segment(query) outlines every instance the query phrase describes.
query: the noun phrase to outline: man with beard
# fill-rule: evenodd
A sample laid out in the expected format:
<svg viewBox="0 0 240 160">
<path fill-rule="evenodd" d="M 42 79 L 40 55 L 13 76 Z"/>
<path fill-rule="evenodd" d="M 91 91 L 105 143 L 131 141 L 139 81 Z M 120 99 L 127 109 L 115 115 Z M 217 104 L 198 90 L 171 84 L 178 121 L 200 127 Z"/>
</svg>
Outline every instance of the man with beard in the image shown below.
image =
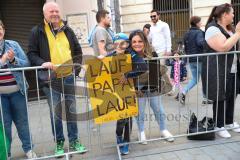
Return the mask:
<svg viewBox="0 0 240 160">
<path fill-rule="evenodd" d="M 92 45 L 94 52 L 95 56 L 99 56 L 99 58 L 106 56 L 107 54 L 114 50 L 113 39 L 114 36 L 112 31 L 110 28 L 111 19 L 108 11 L 104 10 L 101 10 L 97 12 L 96 16 L 96 20 L 98 24 L 94 30 L 92 36 Z"/>
<path fill-rule="evenodd" d="M 39 71 L 39 75 L 40 83 L 43 87 L 43 91 L 48 99 L 48 103 L 50 108 L 50 114 L 52 127 L 52 131 L 55 139 L 56 144 L 55 155 L 60 155 L 64 154 L 64 142 L 65 140 L 63 132 L 62 117 L 62 108 L 65 107 L 69 145 L 70 151 L 85 152 L 85 147 L 79 142 L 78 137 L 78 129 L 76 119 L 76 105 L 74 83 L 74 75 L 78 75 L 81 69 L 76 67 L 73 70 L 72 64 L 75 63 L 81 64 L 82 58 L 82 50 L 78 41 L 72 29 L 61 19 L 59 5 L 55 2 L 46 2 L 43 7 L 44 19 L 42 23 L 34 27 L 31 32 L 29 39 L 28 54 L 27 54 L 30 61 L 33 66 L 41 66 L 47 69 L 49 69 L 55 74 L 51 75 L 51 84 L 45 82 L 50 80 L 48 76 L 48 72 L 43 74 Z M 64 102 L 61 102 L 61 95 L 63 95 Z M 62 66 L 64 64 L 68 64 L 67 67 Z M 54 87 L 56 84 L 62 87 Z M 61 64 L 61 66 L 55 66 Z"/>
<path fill-rule="evenodd" d="M 152 25 L 150 29 L 149 37 L 148 37 L 151 44 L 152 44 L 153 48 L 158 55 L 158 57 L 167 56 L 171 55 L 171 38 L 169 26 L 167 23 L 160 20 L 160 14 L 158 10 L 155 9 L 151 11 L 150 17 L 153 24 Z M 164 58 L 163 61 L 164 63 Z"/>
</svg>

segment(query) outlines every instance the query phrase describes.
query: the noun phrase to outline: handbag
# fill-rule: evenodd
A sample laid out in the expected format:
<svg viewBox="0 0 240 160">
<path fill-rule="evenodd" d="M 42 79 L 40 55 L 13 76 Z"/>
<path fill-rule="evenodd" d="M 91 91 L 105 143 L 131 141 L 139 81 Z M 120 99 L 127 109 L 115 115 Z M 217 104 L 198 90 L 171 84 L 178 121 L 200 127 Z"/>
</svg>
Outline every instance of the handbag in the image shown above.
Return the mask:
<svg viewBox="0 0 240 160">
<path fill-rule="evenodd" d="M 166 65 L 160 65 L 162 64 L 158 65 L 159 69 L 155 69 L 159 71 L 158 72 L 157 74 L 154 69 L 152 72 L 152 73 L 149 72 L 151 71 L 146 71 L 146 72 L 140 75 L 136 78 L 134 79 L 135 81 L 135 86 L 137 87 L 142 85 L 143 86 L 153 86 L 156 90 L 157 92 L 154 93 L 155 96 L 159 95 L 163 95 L 169 93 L 172 89 L 172 84 L 167 74 L 167 69 Z M 141 89 L 144 90 L 148 90 L 148 87 L 145 87 Z M 152 75 L 151 74 L 154 74 L 154 76 Z"/>
<path fill-rule="evenodd" d="M 197 118 L 195 114 L 193 112 L 190 119 L 189 129 L 188 127 L 188 133 L 196 133 L 200 132 L 213 131 L 215 126 L 215 124 L 212 118 L 208 117 L 205 116 L 201 121 L 197 121 Z M 208 133 L 200 133 L 196 135 L 189 135 L 186 137 L 190 140 L 214 140 L 215 138 L 215 132 L 210 132 Z"/>
</svg>

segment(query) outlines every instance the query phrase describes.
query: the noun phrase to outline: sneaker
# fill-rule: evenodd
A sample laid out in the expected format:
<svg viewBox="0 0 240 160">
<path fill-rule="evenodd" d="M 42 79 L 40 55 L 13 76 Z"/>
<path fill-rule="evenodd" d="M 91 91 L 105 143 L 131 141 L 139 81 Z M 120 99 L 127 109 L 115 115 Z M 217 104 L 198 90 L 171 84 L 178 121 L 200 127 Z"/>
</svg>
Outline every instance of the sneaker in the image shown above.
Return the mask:
<svg viewBox="0 0 240 160">
<path fill-rule="evenodd" d="M 232 123 L 234 124 L 225 125 L 227 129 L 228 128 L 235 128 L 231 130 L 238 133 L 240 133 L 240 125 L 236 122 Z"/>
<path fill-rule="evenodd" d="M 121 153 L 122 155 L 126 155 L 129 154 L 129 144 L 125 144 L 127 145 L 122 146 L 122 150 Z"/>
<path fill-rule="evenodd" d="M 217 130 L 216 134 L 221 137 L 226 138 L 230 138 L 231 136 L 229 132 L 223 127 L 220 128 L 216 127 L 215 126 L 215 130 Z M 219 131 L 218 132 L 218 130 L 219 130 Z"/>
<path fill-rule="evenodd" d="M 179 99 L 180 97 L 180 103 L 184 105 L 185 105 L 185 101 L 186 95 L 182 93 L 181 92 Z"/>
<path fill-rule="evenodd" d="M 29 150 L 26 154 L 27 159 L 33 159 L 37 158 L 37 157 L 36 153 L 32 150 Z"/>
<path fill-rule="evenodd" d="M 69 146 L 71 151 L 75 151 L 78 152 L 83 153 L 87 152 L 86 147 L 83 145 L 77 140 L 76 140 L 72 142 L 70 142 Z"/>
<path fill-rule="evenodd" d="M 161 133 L 163 138 L 164 138 L 169 142 L 173 142 L 174 140 L 173 136 L 169 131 L 165 129 L 165 131 L 164 129 Z"/>
<path fill-rule="evenodd" d="M 64 141 L 58 141 L 55 149 L 55 155 L 60 155 L 64 154 Z"/>
<path fill-rule="evenodd" d="M 141 143 L 142 144 L 146 145 L 147 143 L 145 133 L 143 130 L 142 133 L 141 131 L 138 135 L 139 140 Z"/>
<path fill-rule="evenodd" d="M 202 104 L 204 105 L 209 104 L 213 104 L 213 101 L 208 99 L 203 99 Z"/>
</svg>

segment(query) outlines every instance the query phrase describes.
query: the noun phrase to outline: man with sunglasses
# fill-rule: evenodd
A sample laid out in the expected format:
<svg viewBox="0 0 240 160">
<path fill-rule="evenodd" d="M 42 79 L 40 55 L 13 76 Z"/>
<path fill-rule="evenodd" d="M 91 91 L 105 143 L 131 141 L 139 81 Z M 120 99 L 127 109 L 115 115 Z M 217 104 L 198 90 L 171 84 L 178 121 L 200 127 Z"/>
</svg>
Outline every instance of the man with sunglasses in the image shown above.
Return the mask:
<svg viewBox="0 0 240 160">
<path fill-rule="evenodd" d="M 153 48 L 160 58 L 161 55 L 162 56 L 167 56 L 171 55 L 171 38 L 169 26 L 167 23 L 160 20 L 160 14 L 158 10 L 154 9 L 153 9 L 150 14 L 150 17 L 153 24 L 152 25 L 150 29 L 149 37 L 148 37 L 151 44 L 152 44 Z M 165 61 L 164 59 L 163 62 Z"/>
</svg>

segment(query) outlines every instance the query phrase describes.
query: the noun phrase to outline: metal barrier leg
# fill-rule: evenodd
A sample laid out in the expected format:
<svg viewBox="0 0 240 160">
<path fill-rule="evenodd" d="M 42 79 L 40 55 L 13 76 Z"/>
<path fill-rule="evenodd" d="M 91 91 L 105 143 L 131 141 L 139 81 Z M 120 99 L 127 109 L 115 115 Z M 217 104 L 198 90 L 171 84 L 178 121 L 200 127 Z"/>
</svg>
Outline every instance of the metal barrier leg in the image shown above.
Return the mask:
<svg viewBox="0 0 240 160">
<path fill-rule="evenodd" d="M 57 140 L 56 137 L 57 139 L 56 133 L 55 118 L 55 111 L 54 113 L 55 110 L 53 104 L 53 92 L 52 85 L 52 81 L 50 80 L 49 88 L 50 94 L 50 100 L 51 100 L 49 104 L 51 106 L 49 107 L 52 111 L 53 112 L 49 114 L 52 114 L 52 124 L 53 122 L 52 126 L 53 124 L 54 136 L 54 140 L 56 144 Z M 51 77 L 51 70 L 48 70 L 48 76 Z"/>
<path fill-rule="evenodd" d="M 66 154 L 66 160 L 69 160 L 69 154 Z"/>
<path fill-rule="evenodd" d="M 118 144 L 116 147 L 117 148 L 118 156 L 119 160 L 122 160 L 120 149 Z"/>
<path fill-rule="evenodd" d="M 121 152 L 120 151 L 119 146 L 117 146 L 118 155 L 118 159 L 121 160 L 122 160 Z"/>
<path fill-rule="evenodd" d="M 26 84 L 25 71 L 22 72 L 23 76 L 24 80 L 23 78 L 24 84 L 24 91 L 26 104 L 27 116 L 28 126 L 29 134 L 30 138 L 29 136 L 30 139 L 31 145 L 31 150 L 33 150 L 33 142 L 31 134 L 30 122 L 29 117 L 29 113 L 28 98 Z"/>
</svg>

